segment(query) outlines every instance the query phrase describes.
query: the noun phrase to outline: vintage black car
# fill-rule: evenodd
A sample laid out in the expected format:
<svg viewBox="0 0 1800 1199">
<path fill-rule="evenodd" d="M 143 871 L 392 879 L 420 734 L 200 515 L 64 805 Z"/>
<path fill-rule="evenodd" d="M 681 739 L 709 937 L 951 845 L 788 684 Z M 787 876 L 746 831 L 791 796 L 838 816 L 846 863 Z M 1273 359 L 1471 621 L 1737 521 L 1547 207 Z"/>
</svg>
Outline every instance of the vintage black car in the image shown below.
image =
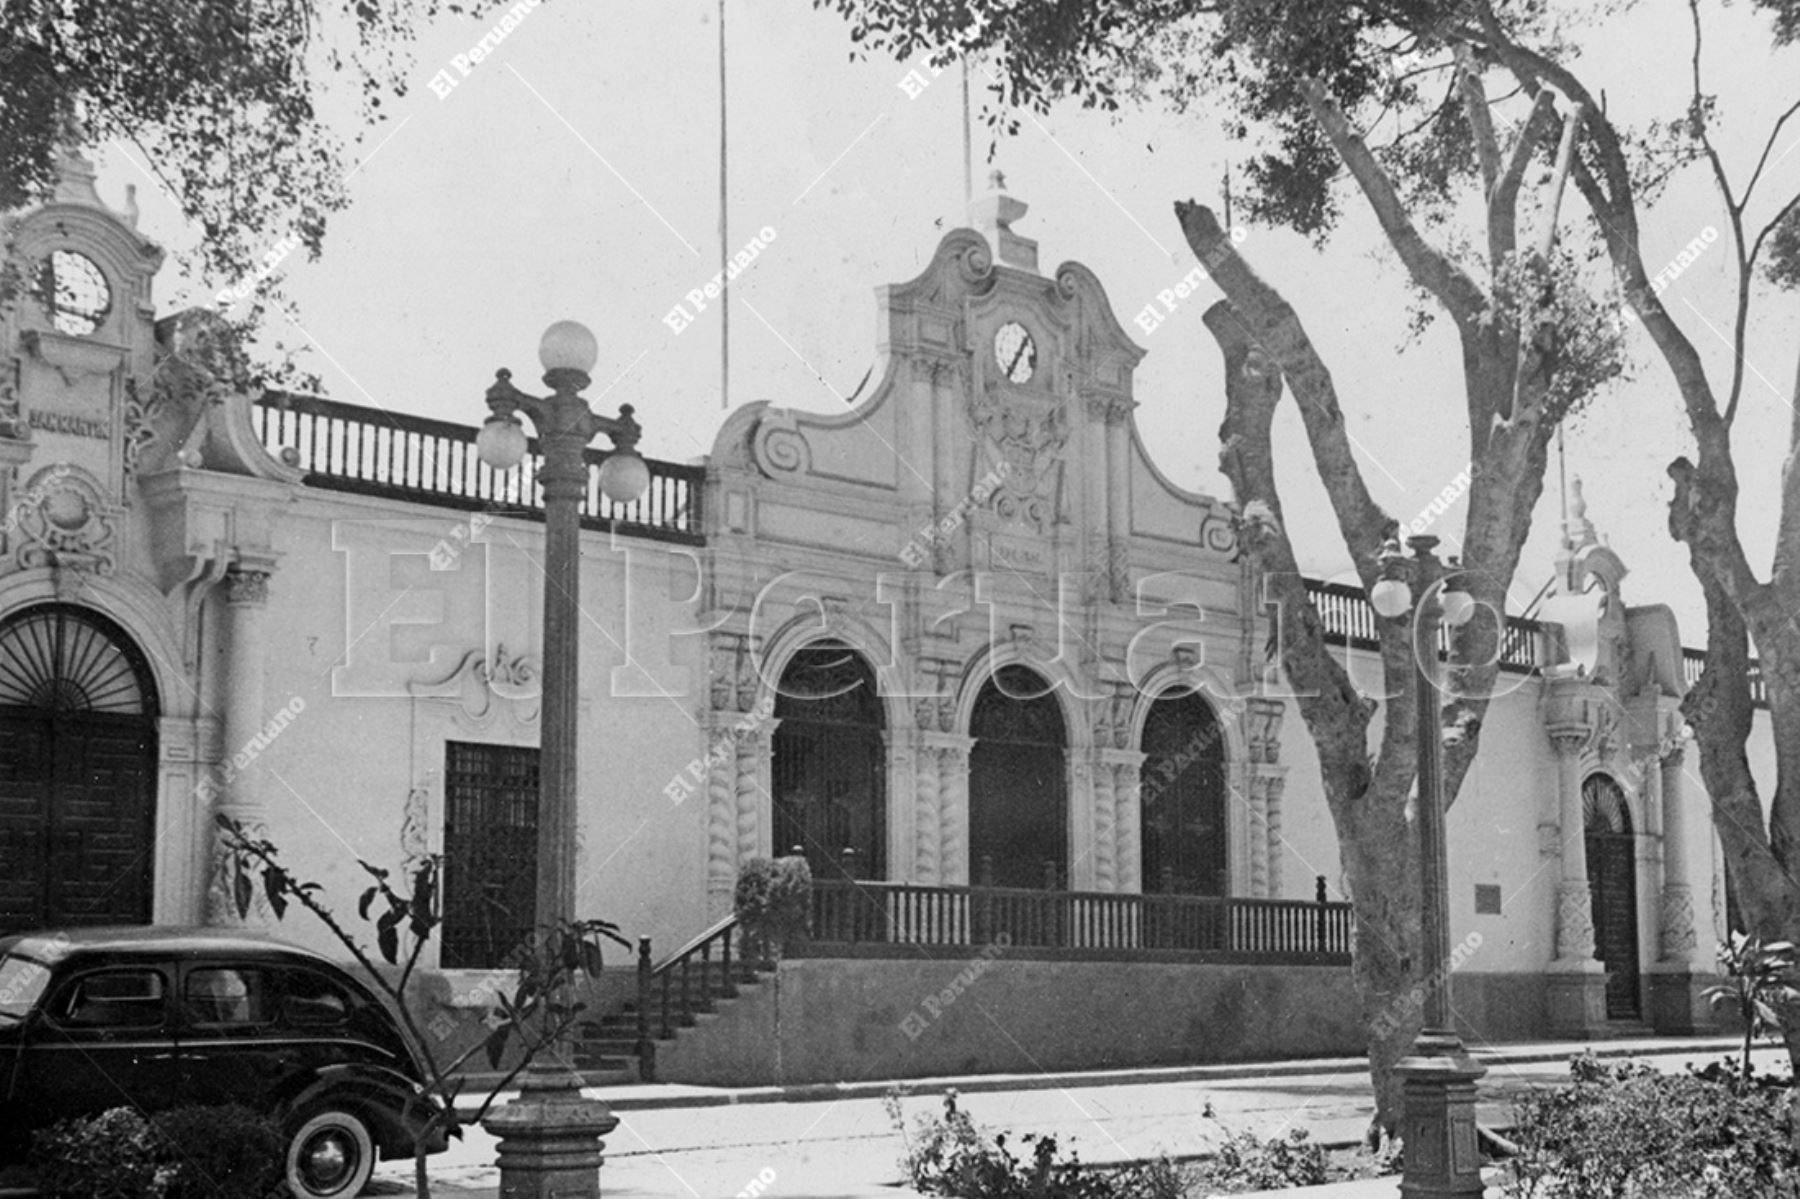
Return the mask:
<svg viewBox="0 0 1800 1199">
<path fill-rule="evenodd" d="M 377 1158 L 411 1157 L 415 1132 L 439 1109 L 423 1088 L 424 1074 L 390 1012 L 368 988 L 326 957 L 267 937 L 239 930 L 132 927 L 45 931 L 0 938 L 0 1159 L 22 1157 L 31 1128 L 128 1104 L 148 1113 L 179 1105 L 240 1103 L 277 1118 L 288 1139 L 285 1174 L 289 1190 L 301 1198 L 354 1196 L 364 1187 Z"/>
</svg>

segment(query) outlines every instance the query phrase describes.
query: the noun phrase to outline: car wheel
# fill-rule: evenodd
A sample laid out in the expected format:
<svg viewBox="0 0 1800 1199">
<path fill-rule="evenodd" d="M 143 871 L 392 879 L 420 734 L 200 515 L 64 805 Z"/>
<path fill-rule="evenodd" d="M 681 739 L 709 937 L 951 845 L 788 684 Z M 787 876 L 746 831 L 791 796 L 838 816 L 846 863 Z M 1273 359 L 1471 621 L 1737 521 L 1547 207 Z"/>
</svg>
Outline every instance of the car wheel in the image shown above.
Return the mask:
<svg viewBox="0 0 1800 1199">
<path fill-rule="evenodd" d="M 368 1182 L 375 1163 L 375 1152 L 368 1126 L 362 1118 L 339 1107 L 316 1109 L 299 1123 L 288 1139 L 285 1166 L 285 1182 L 295 1199 L 348 1199 L 359 1194 Z"/>
</svg>

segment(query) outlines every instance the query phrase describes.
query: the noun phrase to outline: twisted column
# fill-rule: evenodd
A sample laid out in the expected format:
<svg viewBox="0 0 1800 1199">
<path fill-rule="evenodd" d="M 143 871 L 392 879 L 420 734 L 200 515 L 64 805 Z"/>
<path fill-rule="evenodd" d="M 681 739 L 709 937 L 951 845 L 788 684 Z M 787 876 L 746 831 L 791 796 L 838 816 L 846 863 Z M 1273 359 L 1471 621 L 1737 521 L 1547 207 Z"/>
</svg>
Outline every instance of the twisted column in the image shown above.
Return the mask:
<svg viewBox="0 0 1800 1199">
<path fill-rule="evenodd" d="M 1141 863 L 1141 770 L 1144 754 L 1133 751 L 1113 751 L 1107 755 L 1111 771 L 1114 803 L 1114 865 L 1116 890 L 1123 893 L 1142 893 Z"/>
<path fill-rule="evenodd" d="M 941 750 L 929 744 L 920 745 L 916 758 L 915 789 L 914 880 L 922 884 L 936 884 L 941 881 L 942 791 Z"/>
<path fill-rule="evenodd" d="M 765 748 L 766 734 L 760 729 L 737 730 L 734 780 L 736 851 L 739 866 L 747 859 L 768 854 L 767 839 L 761 815 L 767 788 L 761 784 L 766 755 Z"/>
<path fill-rule="evenodd" d="M 940 878 L 943 885 L 964 886 L 969 884 L 970 866 L 968 858 L 969 800 L 969 754 L 972 738 L 954 738 L 957 743 L 941 746 L 938 752 L 941 783 L 941 804 L 939 814 Z"/>
<path fill-rule="evenodd" d="M 706 784 L 707 874 L 707 912 L 710 920 L 717 920 L 731 911 L 733 906 L 737 865 L 737 838 L 736 785 L 738 752 L 732 731 L 716 725 L 711 731 Z M 735 713 L 715 713 L 715 721 Z"/>
<path fill-rule="evenodd" d="M 1092 772 L 1092 792 L 1094 888 L 1105 893 L 1119 889 L 1116 861 L 1117 811 L 1116 774 L 1112 764 L 1102 759 L 1095 762 Z"/>
</svg>

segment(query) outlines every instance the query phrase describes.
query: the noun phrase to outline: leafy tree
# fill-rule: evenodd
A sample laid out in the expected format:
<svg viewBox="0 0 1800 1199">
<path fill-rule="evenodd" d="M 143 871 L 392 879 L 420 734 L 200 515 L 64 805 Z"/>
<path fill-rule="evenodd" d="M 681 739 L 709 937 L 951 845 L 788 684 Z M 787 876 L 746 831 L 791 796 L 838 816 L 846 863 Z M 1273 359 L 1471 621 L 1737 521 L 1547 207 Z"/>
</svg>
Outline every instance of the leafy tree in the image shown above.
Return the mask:
<svg viewBox="0 0 1800 1199">
<path fill-rule="evenodd" d="M 1480 724 L 1497 683 L 1505 601 L 1544 481 L 1550 442 L 1558 425 L 1622 372 L 1619 332 L 1606 313 L 1606 279 L 1558 240 L 1559 203 L 1584 110 L 1546 93 L 1522 99 L 1489 96 L 1495 65 L 1463 28 L 1471 8 L 1501 22 L 1493 6 L 1385 0 L 1350 6 L 1294 0 L 1076 0 L 1050 5 L 894 0 L 814 0 L 845 15 L 862 50 L 983 56 L 998 106 L 989 119 L 1070 99 L 1101 109 L 1162 101 L 1183 112 L 1210 102 L 1223 112 L 1227 136 L 1250 144 L 1248 217 L 1326 240 L 1351 196 L 1368 208 L 1425 306 L 1417 320 L 1448 316 L 1461 350 L 1467 454 L 1448 469 L 1445 481 L 1467 469 L 1469 503 L 1450 580 L 1475 600 L 1474 617 L 1454 630 L 1443 725 L 1445 803 L 1452 803 L 1479 745 Z M 1370 725 L 1378 703 L 1358 687 L 1332 650 L 1297 565 L 1275 476 L 1271 421 L 1285 391 L 1298 403 L 1311 456 L 1347 552 L 1365 590 L 1381 579 L 1398 522 L 1369 493 L 1337 384 L 1296 310 L 1236 247 L 1208 206 L 1189 202 L 1175 207 L 1187 243 L 1225 295 L 1204 317 L 1225 358 L 1227 399 L 1222 464 L 1242 512 L 1241 543 L 1280 619 L 1279 659 L 1315 747 L 1357 918 L 1354 971 L 1368 1032 L 1379 1130 L 1394 1131 L 1402 1109 L 1393 1065 L 1411 1046 L 1423 1014 L 1404 1000 L 1423 978 L 1418 838 L 1409 803 L 1418 770 L 1414 646 L 1436 645 L 1435 615 L 1378 621 L 1386 713 L 1377 749 L 1370 754 Z M 1506 4 L 1506 27 L 1532 34 L 1552 28 L 1546 4 Z M 1439 568 L 1428 562 L 1415 590 L 1438 583 Z"/>
<path fill-rule="evenodd" d="M 1708 652 L 1704 672 L 1683 701 L 1725 858 L 1728 880 L 1753 934 L 1764 942 L 1800 942 L 1800 629 L 1792 615 L 1800 606 L 1800 419 L 1796 418 L 1778 491 L 1776 542 L 1768 578 L 1759 578 L 1738 533 L 1740 482 L 1733 446 L 1733 431 L 1743 407 L 1750 319 L 1759 298 L 1800 287 L 1800 188 L 1760 200 L 1756 194 L 1780 159 L 1782 133 L 1800 111 L 1796 97 L 1771 124 L 1749 172 L 1729 167 L 1719 145 L 1719 105 L 1705 84 L 1705 14 L 1698 0 L 1688 0 L 1693 36 L 1685 111 L 1662 131 L 1663 156 L 1705 171 L 1713 182 L 1726 232 L 1708 252 L 1730 254 L 1736 284 L 1729 338 L 1731 360 L 1726 372 L 1709 372 L 1700 348 L 1662 299 L 1663 281 L 1642 254 L 1640 217 L 1648 201 L 1639 184 L 1655 154 L 1617 128 L 1559 47 L 1536 45 L 1485 15 L 1466 35 L 1531 94 L 1555 92 L 1591 107 L 1572 177 L 1592 214 L 1626 301 L 1666 368 L 1683 404 L 1696 453 L 1671 462 L 1670 533 L 1686 546 L 1706 603 Z M 1766 802 L 1745 752 L 1755 713 L 1750 682 L 1750 640 L 1755 639 L 1774 741 L 1776 774 Z M 1780 51 L 1800 44 L 1800 0 L 1758 0 L 1754 7 L 1770 16 L 1772 45 Z M 1790 1059 L 1800 1067 L 1800 1003 L 1790 994 L 1777 1003 Z M 1799 378 L 1790 405 L 1800 413 Z M 1702 345 L 1716 332 L 1708 321 Z"/>
<path fill-rule="evenodd" d="M 408 46 L 415 30 L 442 14 L 476 15 L 495 6 L 490 0 L 142 0 L 10 0 L 0 8 L 0 213 L 45 200 L 56 182 L 58 151 L 82 142 L 122 144 L 157 181 L 201 234 L 193 264 L 203 276 L 223 284 L 250 279 L 272 245 L 292 237 L 317 258 L 330 214 L 346 207 L 355 144 L 346 144 L 321 117 L 326 90 L 348 84 L 358 89 L 363 127 L 381 123 L 387 98 L 406 95 L 412 66 Z M 278 287 L 265 286 L 237 320 L 246 337 L 280 299 Z"/>
<path fill-rule="evenodd" d="M 280 863 L 277 846 L 222 813 L 215 817 L 234 860 L 233 900 L 241 920 L 249 915 L 260 897 L 277 921 L 296 903 L 323 923 L 389 1001 L 426 1070 L 428 1087 L 443 1109 L 415 1134 L 415 1180 L 419 1196 L 428 1199 L 427 1146 L 439 1133 L 460 1136 L 461 1124 L 454 1105 L 463 1084 L 458 1072 L 479 1052 L 485 1055 L 490 1070 L 498 1070 L 510 1047 L 517 1045 L 517 1060 L 488 1090 L 469 1123 L 480 1123 L 496 1100 L 529 1065 L 546 1055 L 562 1056 L 567 1037 L 586 1010 L 578 995 L 582 978 L 597 978 L 602 968 L 601 945 L 604 939 L 632 948 L 613 923 L 601 920 L 562 921 L 539 929 L 511 954 L 518 969 L 512 992 L 496 990 L 483 1023 L 489 1030 L 487 1036 L 449 1060 L 439 1060 L 440 1036 L 427 1036 L 409 999 L 413 993 L 419 959 L 432 934 L 443 923 L 438 909 L 441 857 L 425 855 L 411 868 L 407 894 L 394 889 L 391 871 L 358 859 L 358 863 L 373 881 L 358 898 L 358 919 L 374 923 L 374 951 L 342 922 L 321 897 L 321 884 L 298 879 Z M 392 977 L 377 967 L 376 956 L 399 973 Z"/>
</svg>

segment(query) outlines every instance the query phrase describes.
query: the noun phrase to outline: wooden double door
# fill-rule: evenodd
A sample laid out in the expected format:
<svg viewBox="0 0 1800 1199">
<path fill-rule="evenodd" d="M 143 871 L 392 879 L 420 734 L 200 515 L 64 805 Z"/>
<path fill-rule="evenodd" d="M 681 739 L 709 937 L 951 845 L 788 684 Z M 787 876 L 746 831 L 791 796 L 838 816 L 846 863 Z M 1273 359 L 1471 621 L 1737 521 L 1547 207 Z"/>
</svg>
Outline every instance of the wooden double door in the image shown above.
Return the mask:
<svg viewBox="0 0 1800 1199">
<path fill-rule="evenodd" d="M 71 606 L 47 605 L 0 624 L 0 934 L 40 927 L 149 922 L 151 913 L 156 771 L 156 724 L 146 668 L 127 641 L 102 618 Z"/>
</svg>

